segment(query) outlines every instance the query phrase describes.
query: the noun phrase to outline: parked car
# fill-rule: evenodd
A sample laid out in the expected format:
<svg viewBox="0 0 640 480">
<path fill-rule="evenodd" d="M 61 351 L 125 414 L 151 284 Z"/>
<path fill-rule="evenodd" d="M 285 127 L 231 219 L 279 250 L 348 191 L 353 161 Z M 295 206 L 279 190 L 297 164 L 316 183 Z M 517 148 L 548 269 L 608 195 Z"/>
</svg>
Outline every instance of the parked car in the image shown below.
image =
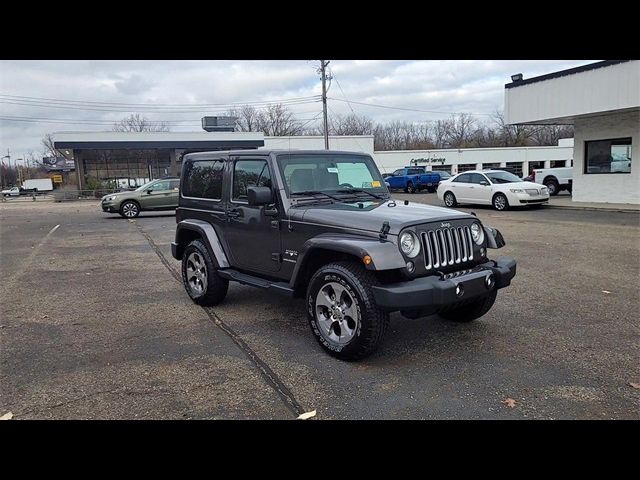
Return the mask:
<svg viewBox="0 0 640 480">
<path fill-rule="evenodd" d="M 108 194 L 103 196 L 101 200 L 101 206 L 103 211 L 109 213 L 117 213 L 126 218 L 133 218 L 138 216 L 141 211 L 151 211 L 174 210 L 178 207 L 179 177 L 168 177 L 157 180 L 151 181 L 133 191 L 128 191 Z"/>
<path fill-rule="evenodd" d="M 4 197 L 13 196 L 19 196 L 21 193 L 21 189 L 18 187 L 10 187 L 12 188 L 5 189 L 1 191 L 1 192 Z"/>
<path fill-rule="evenodd" d="M 514 174 L 499 170 L 484 170 L 482 171 L 469 171 L 456 175 L 450 179 L 440 183 L 437 194 L 447 207 L 454 207 L 459 204 L 479 204 L 492 205 L 497 210 L 504 210 L 512 206 L 534 206 L 549 203 L 549 193 L 546 186 L 530 182 L 525 182 Z"/>
<path fill-rule="evenodd" d="M 440 177 L 437 172 L 430 172 L 425 170 L 424 167 L 406 167 L 396 170 L 390 175 L 384 178 L 391 189 L 401 189 L 406 193 L 415 193 L 425 189 L 432 194 L 436 190 Z"/>
<path fill-rule="evenodd" d="M 533 169 L 531 176 L 532 181 L 546 186 L 551 196 L 556 196 L 561 190 L 568 190 L 571 194 L 572 190 L 572 179 L 573 167 L 556 167 L 558 168 L 538 169 Z"/>
<path fill-rule="evenodd" d="M 424 204 L 393 201 L 371 156 L 363 153 L 319 151 L 238 150 L 240 151 L 191 153 L 184 156 L 175 239 L 171 246 L 173 257 L 182 261 L 182 279 L 186 292 L 197 305 L 210 306 L 224 301 L 230 281 L 304 299 L 312 333 L 325 351 L 341 359 L 354 360 L 365 357 L 377 350 L 388 327 L 390 311 L 412 318 L 438 313 L 448 320 L 467 322 L 485 315 L 495 302 L 498 289 L 508 286 L 516 273 L 516 261 L 505 256 L 490 261 L 487 248 L 501 248 L 505 241 L 497 230 L 484 226 L 474 215 Z"/>
</svg>

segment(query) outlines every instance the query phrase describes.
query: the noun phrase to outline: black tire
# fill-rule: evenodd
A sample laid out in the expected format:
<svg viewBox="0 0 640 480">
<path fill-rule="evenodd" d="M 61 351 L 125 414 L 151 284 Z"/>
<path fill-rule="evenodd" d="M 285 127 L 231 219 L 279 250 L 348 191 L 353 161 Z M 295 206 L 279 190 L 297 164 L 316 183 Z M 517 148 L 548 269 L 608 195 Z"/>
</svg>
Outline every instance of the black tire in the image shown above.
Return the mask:
<svg viewBox="0 0 640 480">
<path fill-rule="evenodd" d="M 416 193 L 416 188 L 410 180 L 407 184 L 407 192 L 412 194 Z"/>
<path fill-rule="evenodd" d="M 120 208 L 119 213 L 123 218 L 135 218 L 139 216 L 141 210 L 140 206 L 137 202 L 130 200 L 123 202 Z"/>
<path fill-rule="evenodd" d="M 312 276 L 307 289 L 306 297 L 308 319 L 312 331 L 317 341 L 327 353 L 342 360 L 351 361 L 362 359 L 370 355 L 378 348 L 382 341 L 389 324 L 389 314 L 376 306 L 371 287 L 380 284 L 372 272 L 355 262 L 342 261 L 329 264 L 322 267 Z M 331 283 L 338 284 L 348 293 L 359 318 L 355 320 L 353 337 L 344 344 L 340 344 L 327 338 L 321 331 L 316 312 L 323 307 L 317 307 L 316 300 L 321 290 L 327 288 Z M 350 317 L 344 316 L 345 320 Z"/>
<path fill-rule="evenodd" d="M 182 259 L 182 278 L 185 289 L 192 300 L 197 304 L 203 306 L 211 306 L 216 305 L 223 301 L 227 293 L 228 287 L 228 280 L 221 278 L 217 273 L 216 267 L 205 244 L 200 240 L 194 240 L 187 245 L 184 251 Z M 206 278 L 206 287 L 201 291 L 197 291 L 190 282 L 188 277 L 189 259 L 192 254 L 198 255 L 203 261 L 205 269 L 203 276 Z"/>
<path fill-rule="evenodd" d="M 547 188 L 550 196 L 557 196 L 560 190 L 559 183 L 554 179 L 549 179 L 544 182 L 544 184 Z"/>
<path fill-rule="evenodd" d="M 455 195 L 451 192 L 449 191 L 444 194 L 443 199 L 444 202 L 447 207 L 452 208 L 457 206 L 457 201 Z"/>
<path fill-rule="evenodd" d="M 493 290 L 491 293 L 480 299 L 450 310 L 442 312 L 439 314 L 442 318 L 453 321 L 463 323 L 470 322 L 479 318 L 486 314 L 493 306 L 497 296 L 497 290 Z"/>
<path fill-rule="evenodd" d="M 492 200 L 492 204 L 495 210 L 502 211 L 506 210 L 509 208 L 509 204 L 506 196 L 505 195 L 501 193 L 497 193 L 493 198 Z"/>
</svg>

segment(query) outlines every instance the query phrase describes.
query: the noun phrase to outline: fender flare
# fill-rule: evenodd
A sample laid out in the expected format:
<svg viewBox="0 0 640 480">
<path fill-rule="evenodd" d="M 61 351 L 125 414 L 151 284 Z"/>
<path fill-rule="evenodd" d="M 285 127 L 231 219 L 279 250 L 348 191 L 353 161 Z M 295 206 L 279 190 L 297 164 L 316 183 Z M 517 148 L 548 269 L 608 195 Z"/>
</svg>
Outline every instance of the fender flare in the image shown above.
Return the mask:
<svg viewBox="0 0 640 480">
<path fill-rule="evenodd" d="M 385 270 L 393 270 L 406 267 L 406 262 L 395 243 L 388 240 L 381 241 L 379 238 L 345 234 L 326 233 L 316 236 L 306 241 L 300 252 L 289 284 L 294 286 L 299 275 L 306 265 L 313 252 L 321 249 L 350 254 L 362 260 L 365 255 L 369 255 L 373 261 L 368 265 L 364 265 L 366 269 L 378 271 Z"/>
<path fill-rule="evenodd" d="M 175 259 L 181 259 L 181 253 L 186 246 L 179 241 L 181 231 L 188 230 L 198 232 L 208 246 L 210 254 L 213 256 L 219 268 L 228 268 L 230 265 L 216 231 L 210 223 L 196 219 L 181 220 L 177 225 L 176 230 L 175 242 L 172 245 L 172 253 Z"/>
<path fill-rule="evenodd" d="M 487 238 L 487 248 L 496 249 L 501 248 L 506 245 L 506 243 L 500 231 L 494 228 L 486 226 L 483 226 L 486 238 Z"/>
</svg>

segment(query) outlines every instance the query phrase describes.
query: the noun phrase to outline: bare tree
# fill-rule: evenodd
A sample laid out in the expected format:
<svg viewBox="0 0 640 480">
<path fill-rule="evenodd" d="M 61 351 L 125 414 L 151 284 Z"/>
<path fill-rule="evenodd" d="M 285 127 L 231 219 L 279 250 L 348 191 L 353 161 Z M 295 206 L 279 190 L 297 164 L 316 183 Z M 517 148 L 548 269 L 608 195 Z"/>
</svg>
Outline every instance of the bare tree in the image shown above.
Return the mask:
<svg viewBox="0 0 640 480">
<path fill-rule="evenodd" d="M 542 125 L 532 131 L 530 139 L 531 138 L 533 144 L 542 146 L 547 145 L 549 146 L 558 144 L 558 140 L 562 138 L 571 138 L 574 134 L 574 130 L 572 125 Z"/>
<path fill-rule="evenodd" d="M 230 116 L 237 117 L 236 130 L 246 132 L 258 131 L 258 128 L 260 113 L 256 108 L 250 105 L 245 105 L 241 107 L 228 110 L 226 115 Z"/>
<path fill-rule="evenodd" d="M 114 123 L 113 127 L 113 131 L 120 132 L 166 132 L 170 131 L 170 127 L 164 122 L 153 122 L 137 113 L 124 118 L 118 122 Z"/>
<path fill-rule="evenodd" d="M 331 118 L 329 130 L 332 135 L 369 135 L 373 133 L 374 124 L 372 120 L 365 116 L 359 116 L 353 113 L 345 116 L 336 115 Z"/>
<path fill-rule="evenodd" d="M 455 148 L 463 148 L 469 146 L 471 142 L 471 138 L 475 128 L 476 120 L 471 114 L 465 113 L 460 113 L 451 116 L 449 120 L 449 127 L 448 134 L 446 138 L 450 145 Z"/>
<path fill-rule="evenodd" d="M 41 144 L 44 148 L 43 153 L 44 156 L 49 156 L 53 157 L 60 156 L 54 146 L 53 138 L 51 134 L 47 134 L 41 139 Z"/>
</svg>

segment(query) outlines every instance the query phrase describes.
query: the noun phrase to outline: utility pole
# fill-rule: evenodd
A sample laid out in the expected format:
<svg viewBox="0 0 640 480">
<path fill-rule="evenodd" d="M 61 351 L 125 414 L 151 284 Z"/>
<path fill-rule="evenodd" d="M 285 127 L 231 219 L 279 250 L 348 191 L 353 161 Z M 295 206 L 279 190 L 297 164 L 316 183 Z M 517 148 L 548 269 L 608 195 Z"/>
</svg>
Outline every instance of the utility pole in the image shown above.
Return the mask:
<svg viewBox="0 0 640 480">
<path fill-rule="evenodd" d="M 320 70 L 322 81 L 322 93 L 323 113 L 324 135 L 325 145 L 325 149 L 329 150 L 328 128 L 327 111 L 327 95 L 326 83 L 327 77 L 326 72 L 326 68 L 330 62 L 329 61 L 321 60 Z M 328 78 L 331 79 L 331 77 Z"/>
</svg>

